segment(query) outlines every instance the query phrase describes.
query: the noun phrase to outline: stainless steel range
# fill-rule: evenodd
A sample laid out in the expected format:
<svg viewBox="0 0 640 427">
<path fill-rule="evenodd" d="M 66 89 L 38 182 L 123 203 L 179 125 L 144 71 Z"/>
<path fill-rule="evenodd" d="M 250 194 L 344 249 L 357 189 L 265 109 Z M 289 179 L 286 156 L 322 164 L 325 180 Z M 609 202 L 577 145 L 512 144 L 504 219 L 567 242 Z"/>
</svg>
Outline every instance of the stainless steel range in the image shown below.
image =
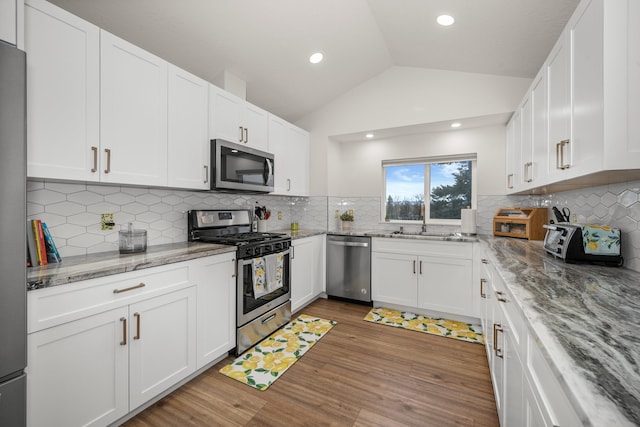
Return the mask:
<svg viewBox="0 0 640 427">
<path fill-rule="evenodd" d="M 188 212 L 188 240 L 237 246 L 237 314 L 236 355 L 240 354 L 291 320 L 290 257 L 291 238 L 283 233 L 269 233 L 251 232 L 251 210 L 193 210 Z"/>
</svg>

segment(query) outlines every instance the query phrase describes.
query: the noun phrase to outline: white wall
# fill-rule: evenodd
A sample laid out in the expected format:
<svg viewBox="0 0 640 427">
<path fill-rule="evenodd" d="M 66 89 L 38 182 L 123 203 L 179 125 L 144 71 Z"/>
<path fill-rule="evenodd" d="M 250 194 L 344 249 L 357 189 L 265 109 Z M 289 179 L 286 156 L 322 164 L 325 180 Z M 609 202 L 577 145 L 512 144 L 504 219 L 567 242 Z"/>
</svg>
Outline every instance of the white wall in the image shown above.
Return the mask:
<svg viewBox="0 0 640 427">
<path fill-rule="evenodd" d="M 477 163 L 478 195 L 496 195 L 503 194 L 505 190 L 505 128 L 501 125 L 488 127 L 406 136 L 380 140 L 334 144 L 337 152 L 334 162 L 329 164 L 328 170 L 332 180 L 343 185 L 334 189 L 333 195 L 344 197 L 365 197 L 380 196 L 382 176 L 381 165 L 382 160 L 437 156 L 457 154 L 477 153 Z"/>
<path fill-rule="evenodd" d="M 468 117 L 476 117 L 513 111 L 524 95 L 531 83 L 530 79 L 407 67 L 391 67 L 383 73 L 353 89 L 311 114 L 298 121 L 297 125 L 311 132 L 311 195 L 339 195 L 346 185 L 328 166 L 340 164 L 341 149 L 328 139 L 333 136 L 371 130 L 400 127 Z"/>
</svg>

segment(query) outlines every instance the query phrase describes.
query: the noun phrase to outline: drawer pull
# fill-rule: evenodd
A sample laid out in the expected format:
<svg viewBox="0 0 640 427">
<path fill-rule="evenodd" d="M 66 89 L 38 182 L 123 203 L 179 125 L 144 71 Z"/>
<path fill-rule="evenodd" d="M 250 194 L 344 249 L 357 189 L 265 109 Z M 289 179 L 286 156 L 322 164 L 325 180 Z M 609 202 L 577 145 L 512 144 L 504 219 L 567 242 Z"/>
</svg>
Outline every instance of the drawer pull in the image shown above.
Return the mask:
<svg viewBox="0 0 640 427">
<path fill-rule="evenodd" d="M 127 320 L 125 317 L 121 317 L 119 321 L 123 322 L 123 339 L 120 343 L 120 345 L 124 346 L 127 345 Z"/>
<path fill-rule="evenodd" d="M 484 285 L 487 281 L 486 279 L 482 278 L 480 280 L 480 294 L 481 298 L 486 298 L 486 295 L 484 291 Z"/>
<path fill-rule="evenodd" d="M 423 274 L 422 267 L 423 262 L 421 259 L 419 262 L 419 274 L 423 275 L 421 274 Z"/>
<path fill-rule="evenodd" d="M 117 294 L 133 290 L 145 287 L 146 286 L 145 283 L 139 283 L 139 284 L 134 286 L 122 289 L 114 289 L 112 293 Z"/>
<path fill-rule="evenodd" d="M 111 150 L 109 149 L 105 149 L 106 157 L 106 168 L 104 171 L 105 174 L 107 174 L 111 172 Z"/>
<path fill-rule="evenodd" d="M 416 274 L 416 262 L 417 261 L 413 260 L 413 274 Z"/>
<path fill-rule="evenodd" d="M 93 167 L 91 168 L 91 172 L 93 173 L 97 172 L 97 168 L 98 158 L 97 159 L 98 153 L 98 148 L 94 146 L 92 146 L 91 149 L 93 153 Z"/>
<path fill-rule="evenodd" d="M 500 302 L 507 302 L 507 300 L 504 296 L 503 298 L 504 293 L 500 291 L 495 291 L 495 293 L 497 296 L 497 300 Z"/>
<path fill-rule="evenodd" d="M 501 324 L 498 324 L 494 323 L 493 327 L 494 337 L 493 335 L 494 352 L 496 356 L 502 358 L 503 356 L 503 350 L 498 347 L 498 332 L 503 332 L 503 328 L 502 328 Z"/>
<path fill-rule="evenodd" d="M 483 258 L 481 260 L 482 264 L 488 264 L 488 260 Z"/>
<path fill-rule="evenodd" d="M 138 340 L 140 339 L 141 317 L 140 313 L 136 312 L 135 314 L 134 312 L 134 317 L 136 317 L 136 323 L 137 321 L 136 328 L 136 334 L 133 338 L 134 340 Z"/>
</svg>

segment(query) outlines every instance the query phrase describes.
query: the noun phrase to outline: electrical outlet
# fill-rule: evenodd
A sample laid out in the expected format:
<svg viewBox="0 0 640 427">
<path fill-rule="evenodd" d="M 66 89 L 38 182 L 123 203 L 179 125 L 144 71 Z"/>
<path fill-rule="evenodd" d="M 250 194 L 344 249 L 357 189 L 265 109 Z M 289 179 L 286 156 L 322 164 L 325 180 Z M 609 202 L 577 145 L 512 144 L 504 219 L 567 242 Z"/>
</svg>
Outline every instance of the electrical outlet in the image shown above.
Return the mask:
<svg viewBox="0 0 640 427">
<path fill-rule="evenodd" d="M 335 212 L 335 217 L 336 219 L 339 218 L 340 214 L 339 215 L 339 211 L 337 208 Z"/>
<path fill-rule="evenodd" d="M 105 213 L 101 214 L 101 229 L 106 231 L 107 230 L 111 230 L 114 228 L 115 224 L 114 217 L 113 213 Z"/>
<path fill-rule="evenodd" d="M 278 220 L 282 220 L 283 218 L 282 212 L 280 210 L 279 212 L 278 210 L 277 215 Z"/>
<path fill-rule="evenodd" d="M 347 211 L 349 212 L 347 213 L 353 217 L 354 217 L 354 209 L 350 209 Z"/>
</svg>

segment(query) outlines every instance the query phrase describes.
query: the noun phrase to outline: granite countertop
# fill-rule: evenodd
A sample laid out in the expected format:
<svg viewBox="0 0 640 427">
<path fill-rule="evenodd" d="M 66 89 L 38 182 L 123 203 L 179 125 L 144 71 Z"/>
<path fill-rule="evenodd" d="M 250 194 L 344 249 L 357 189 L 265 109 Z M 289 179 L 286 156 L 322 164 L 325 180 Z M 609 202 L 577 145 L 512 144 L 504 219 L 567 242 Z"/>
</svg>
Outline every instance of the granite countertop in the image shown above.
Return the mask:
<svg viewBox="0 0 640 427">
<path fill-rule="evenodd" d="M 471 243 L 478 242 L 478 237 L 475 235 L 463 235 L 459 233 L 436 233 L 438 232 L 424 234 L 417 232 L 412 232 L 400 233 L 383 230 L 352 230 L 350 231 L 330 231 L 326 233 L 330 235 L 357 236 L 366 237 L 375 237 L 401 239 L 412 240 L 435 241 L 442 241 L 465 242 Z"/>
<path fill-rule="evenodd" d="M 121 254 L 117 251 L 99 253 L 83 256 L 77 256 L 65 257 L 62 263 L 28 268 L 27 275 L 28 289 L 30 290 L 65 284 L 85 280 L 178 262 L 236 251 L 236 246 L 201 243 L 194 243 L 184 242 L 180 243 L 152 246 L 148 247 L 146 252 L 135 254 Z"/>
<path fill-rule="evenodd" d="M 482 242 L 489 246 L 488 255 L 512 293 L 516 304 L 528 321 L 529 330 L 542 345 L 545 355 L 557 378 L 580 416 L 593 426 L 609 426 L 640 425 L 640 305 L 640 273 L 628 269 L 580 264 L 567 264 L 548 255 L 540 243 L 508 238 L 482 238 Z"/>
</svg>

